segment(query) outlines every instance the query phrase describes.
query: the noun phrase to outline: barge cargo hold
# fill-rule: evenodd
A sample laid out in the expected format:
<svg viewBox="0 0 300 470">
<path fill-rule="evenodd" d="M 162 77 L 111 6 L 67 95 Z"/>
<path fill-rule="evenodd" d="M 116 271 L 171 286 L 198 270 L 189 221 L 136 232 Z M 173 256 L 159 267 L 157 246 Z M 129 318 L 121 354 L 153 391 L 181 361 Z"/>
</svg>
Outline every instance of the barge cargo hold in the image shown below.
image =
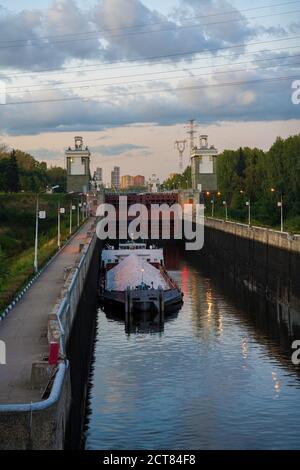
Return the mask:
<svg viewBox="0 0 300 470">
<path fill-rule="evenodd" d="M 102 251 L 101 266 L 100 289 L 100 299 L 103 306 L 121 309 L 126 313 L 131 312 L 146 312 L 154 311 L 162 313 L 181 307 L 183 299 L 183 294 L 177 285 L 170 277 L 164 267 L 163 250 L 152 247 L 147 248 L 146 244 L 140 244 L 132 242 L 128 242 L 124 244 L 120 244 L 118 249 L 110 247 Z"/>
</svg>

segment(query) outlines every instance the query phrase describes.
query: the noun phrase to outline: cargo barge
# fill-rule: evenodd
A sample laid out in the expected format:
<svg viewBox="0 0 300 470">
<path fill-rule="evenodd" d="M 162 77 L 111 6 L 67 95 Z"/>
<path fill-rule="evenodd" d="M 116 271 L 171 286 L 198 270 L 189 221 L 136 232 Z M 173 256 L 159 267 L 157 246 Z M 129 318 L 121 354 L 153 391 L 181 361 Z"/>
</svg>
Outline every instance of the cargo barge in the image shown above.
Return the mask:
<svg viewBox="0 0 300 470">
<path fill-rule="evenodd" d="M 120 243 L 118 248 L 107 245 L 102 252 L 101 258 L 100 281 L 99 292 L 101 304 L 105 307 L 109 307 L 124 311 L 125 313 L 138 312 L 157 312 L 162 313 L 181 308 L 183 301 L 183 295 L 176 283 L 169 275 L 165 268 L 163 250 L 152 245 L 148 246 L 144 243 L 138 243 L 130 241 L 125 243 Z"/>
</svg>

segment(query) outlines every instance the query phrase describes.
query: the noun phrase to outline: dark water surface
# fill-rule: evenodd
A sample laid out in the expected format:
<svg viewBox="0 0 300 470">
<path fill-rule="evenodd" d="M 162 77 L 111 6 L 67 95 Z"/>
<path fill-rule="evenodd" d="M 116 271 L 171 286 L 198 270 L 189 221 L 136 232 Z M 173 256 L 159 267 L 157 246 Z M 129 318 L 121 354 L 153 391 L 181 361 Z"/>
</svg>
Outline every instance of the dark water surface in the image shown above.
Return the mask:
<svg viewBox="0 0 300 470">
<path fill-rule="evenodd" d="M 178 314 L 166 320 L 163 331 L 159 331 L 159 325 L 144 320 L 133 326 L 130 334 L 126 334 L 124 322 L 113 316 L 108 317 L 102 310 L 98 311 L 98 330 L 95 347 L 95 357 L 91 378 L 90 393 L 85 436 L 85 449 L 191 449 L 300 449 L 300 391 L 299 368 L 291 364 L 291 323 L 295 327 L 300 321 L 296 313 L 291 320 L 290 314 L 277 310 L 271 311 L 267 306 L 234 300 L 228 287 L 218 283 L 199 269 L 199 263 L 184 257 L 173 259 L 169 256 L 170 272 L 184 291 L 184 306 Z"/>
</svg>

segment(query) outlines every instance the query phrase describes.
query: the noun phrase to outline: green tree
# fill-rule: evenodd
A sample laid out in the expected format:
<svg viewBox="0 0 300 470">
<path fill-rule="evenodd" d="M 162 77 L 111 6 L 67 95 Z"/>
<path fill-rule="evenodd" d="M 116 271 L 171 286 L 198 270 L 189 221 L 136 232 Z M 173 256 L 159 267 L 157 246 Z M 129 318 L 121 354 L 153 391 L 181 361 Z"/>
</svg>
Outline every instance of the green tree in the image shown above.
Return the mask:
<svg viewBox="0 0 300 470">
<path fill-rule="evenodd" d="M 6 171 L 7 187 L 9 192 L 15 193 L 19 191 L 19 170 L 15 150 L 13 150 L 9 159 L 9 160 Z"/>
<path fill-rule="evenodd" d="M 8 269 L 7 262 L 6 262 L 4 254 L 0 246 L 0 287 L 3 281 L 4 281 L 8 274 Z"/>
</svg>

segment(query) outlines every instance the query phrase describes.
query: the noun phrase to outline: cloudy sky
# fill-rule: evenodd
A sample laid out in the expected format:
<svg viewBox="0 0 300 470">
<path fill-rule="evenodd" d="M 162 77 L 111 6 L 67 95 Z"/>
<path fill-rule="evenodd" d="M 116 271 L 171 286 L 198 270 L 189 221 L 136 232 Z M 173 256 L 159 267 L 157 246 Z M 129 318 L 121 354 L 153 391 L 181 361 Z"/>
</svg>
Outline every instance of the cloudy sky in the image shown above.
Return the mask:
<svg viewBox="0 0 300 470">
<path fill-rule="evenodd" d="M 221 150 L 246 145 L 268 148 L 278 134 L 283 137 L 300 132 L 300 105 L 293 104 L 291 98 L 293 81 L 300 78 L 300 1 L 258 0 L 146 0 L 0 0 L 0 95 L 5 83 L 7 103 L 0 106 L 0 142 L 29 151 L 40 160 L 63 165 L 63 149 L 73 143 L 74 134 L 81 134 L 93 151 L 93 167 L 102 166 L 107 182 L 111 168 L 120 164 L 122 173 L 159 174 L 162 178 L 178 169 L 178 160 L 174 147 L 174 140 L 186 138 L 186 120 L 197 119 L 199 133 L 209 133 L 210 141 Z M 188 151 L 184 161 L 188 164 Z"/>
</svg>

